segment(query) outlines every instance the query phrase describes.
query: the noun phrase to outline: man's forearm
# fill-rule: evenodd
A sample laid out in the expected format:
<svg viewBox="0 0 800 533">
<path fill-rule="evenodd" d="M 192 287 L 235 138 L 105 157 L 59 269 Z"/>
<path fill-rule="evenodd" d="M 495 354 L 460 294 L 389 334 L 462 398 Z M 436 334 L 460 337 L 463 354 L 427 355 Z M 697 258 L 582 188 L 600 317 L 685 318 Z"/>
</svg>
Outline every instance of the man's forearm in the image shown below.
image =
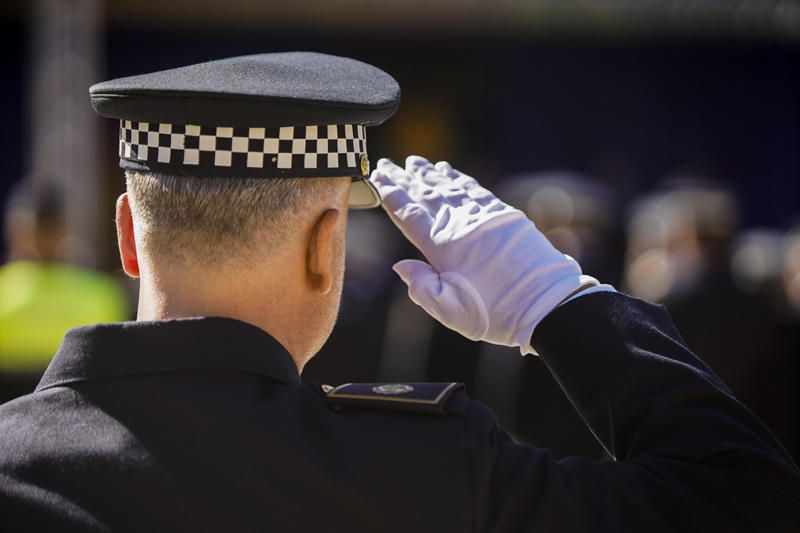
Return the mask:
<svg viewBox="0 0 800 533">
<path fill-rule="evenodd" d="M 653 473 L 679 485 L 709 484 L 709 488 L 727 489 L 732 500 L 747 495 L 747 501 L 738 502 L 742 515 L 763 514 L 777 524 L 800 519 L 800 478 L 797 467 L 776 438 L 747 408 L 737 401 L 717 376 L 686 347 L 664 308 L 619 293 L 601 292 L 577 297 L 549 314 L 535 331 L 534 346 L 578 411 L 600 441 L 615 459 L 639 464 Z"/>
</svg>

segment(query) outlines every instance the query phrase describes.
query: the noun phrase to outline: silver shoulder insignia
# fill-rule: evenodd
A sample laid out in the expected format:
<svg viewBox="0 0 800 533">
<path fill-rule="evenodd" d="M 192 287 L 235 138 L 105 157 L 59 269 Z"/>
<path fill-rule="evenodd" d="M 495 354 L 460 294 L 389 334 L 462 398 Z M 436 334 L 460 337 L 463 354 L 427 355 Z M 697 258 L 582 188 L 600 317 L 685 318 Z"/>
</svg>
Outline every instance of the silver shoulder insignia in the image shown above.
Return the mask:
<svg viewBox="0 0 800 533">
<path fill-rule="evenodd" d="M 326 402 L 336 408 L 355 407 L 411 411 L 433 414 L 446 414 L 446 403 L 455 391 L 463 388 L 463 383 L 347 383 L 328 390 L 323 388 Z"/>
<path fill-rule="evenodd" d="M 413 391 L 414 387 L 410 385 L 404 384 L 386 384 L 372 387 L 372 391 L 378 394 L 387 395 L 396 395 L 405 394 Z"/>
</svg>

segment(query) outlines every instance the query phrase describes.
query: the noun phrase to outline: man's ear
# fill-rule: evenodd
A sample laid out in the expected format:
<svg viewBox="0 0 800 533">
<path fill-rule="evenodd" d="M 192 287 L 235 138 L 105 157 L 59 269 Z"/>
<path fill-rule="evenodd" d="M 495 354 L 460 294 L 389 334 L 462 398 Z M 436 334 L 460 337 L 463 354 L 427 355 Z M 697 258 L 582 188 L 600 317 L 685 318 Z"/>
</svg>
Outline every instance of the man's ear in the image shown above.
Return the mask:
<svg viewBox="0 0 800 533">
<path fill-rule="evenodd" d="M 307 270 L 312 288 L 322 294 L 326 294 L 332 289 L 335 273 L 335 249 L 334 242 L 336 235 L 336 227 L 341 213 L 335 209 L 328 209 L 323 214 L 312 229 L 307 256 Z"/>
<path fill-rule="evenodd" d="M 116 224 L 118 243 L 122 267 L 126 274 L 134 278 L 138 278 L 140 274 L 131 210 L 127 193 L 123 193 L 118 199 L 116 205 Z"/>
</svg>

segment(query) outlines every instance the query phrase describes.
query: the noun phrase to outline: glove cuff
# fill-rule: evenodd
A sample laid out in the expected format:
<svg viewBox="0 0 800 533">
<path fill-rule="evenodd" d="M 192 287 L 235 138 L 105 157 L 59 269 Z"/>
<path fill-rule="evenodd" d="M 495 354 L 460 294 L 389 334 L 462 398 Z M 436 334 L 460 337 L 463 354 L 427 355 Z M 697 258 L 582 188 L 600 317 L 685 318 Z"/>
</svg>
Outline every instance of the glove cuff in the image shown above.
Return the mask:
<svg viewBox="0 0 800 533">
<path fill-rule="evenodd" d="M 520 353 L 524 356 L 528 354 L 539 355 L 533 348 L 533 336 L 536 326 L 551 312 L 562 304 L 586 290 L 600 285 L 599 281 L 594 277 L 582 274 L 576 277 L 569 277 L 554 285 L 538 299 L 526 327 L 520 329 L 519 336 L 515 343 L 520 347 Z"/>
</svg>

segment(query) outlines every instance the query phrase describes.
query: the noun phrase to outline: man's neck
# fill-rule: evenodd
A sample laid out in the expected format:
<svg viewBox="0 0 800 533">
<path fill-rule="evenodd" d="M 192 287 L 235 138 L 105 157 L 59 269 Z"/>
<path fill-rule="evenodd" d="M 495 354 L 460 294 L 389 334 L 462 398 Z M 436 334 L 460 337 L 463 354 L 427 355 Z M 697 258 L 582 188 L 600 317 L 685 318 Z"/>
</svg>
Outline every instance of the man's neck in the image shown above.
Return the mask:
<svg viewBox="0 0 800 533">
<path fill-rule="evenodd" d="M 217 316 L 237 319 L 255 326 L 267 332 L 283 345 L 292 356 L 300 371 L 305 363 L 305 358 L 298 357 L 292 332 L 292 325 L 296 329 L 297 322 L 292 320 L 294 305 L 285 299 L 286 291 L 272 290 L 265 286 L 261 287 L 234 286 L 211 282 L 199 282 L 188 285 L 184 283 L 154 283 L 143 276 L 140 285 L 137 321 L 153 321 L 180 318 Z M 187 276 L 185 279 L 199 279 Z"/>
</svg>

